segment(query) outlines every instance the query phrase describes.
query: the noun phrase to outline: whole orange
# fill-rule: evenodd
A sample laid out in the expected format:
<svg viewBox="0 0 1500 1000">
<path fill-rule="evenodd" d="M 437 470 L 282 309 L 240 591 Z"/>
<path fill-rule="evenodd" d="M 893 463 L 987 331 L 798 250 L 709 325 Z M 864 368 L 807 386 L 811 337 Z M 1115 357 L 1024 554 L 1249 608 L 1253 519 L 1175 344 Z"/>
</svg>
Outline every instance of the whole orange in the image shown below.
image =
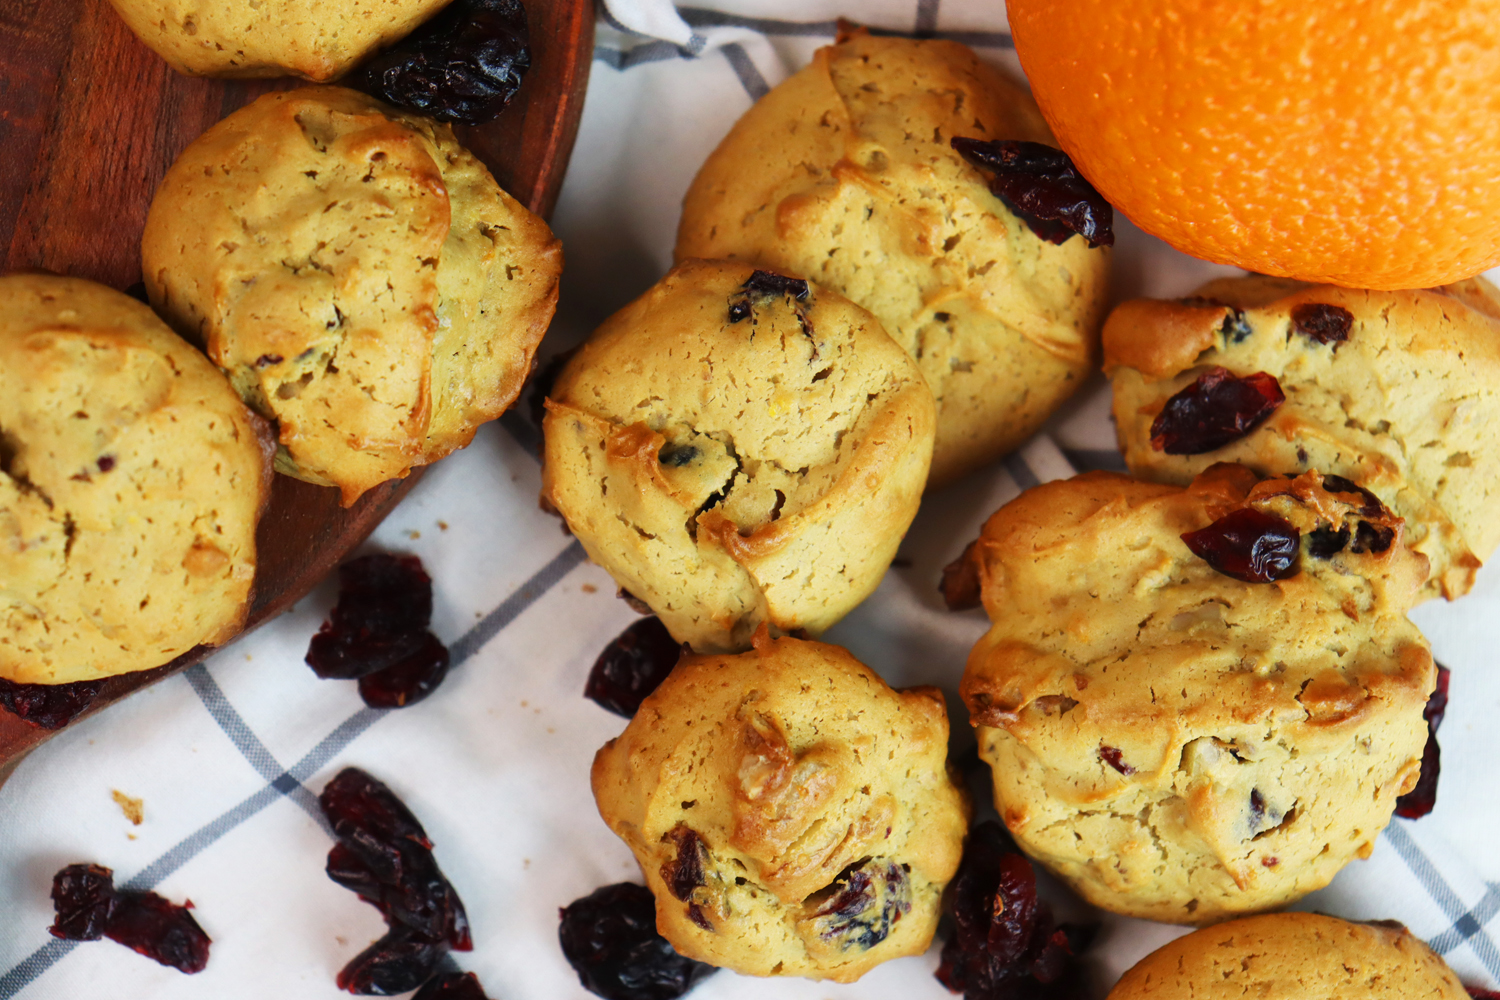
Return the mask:
<svg viewBox="0 0 1500 1000">
<path fill-rule="evenodd" d="M 1190 255 L 1263 273 L 1368 288 L 1430 287 L 1468 277 L 1500 263 L 1500 0 L 1007 0 L 1013 39 L 1037 100 L 1061 145 L 1088 179 L 1133 222 Z"/>
</svg>

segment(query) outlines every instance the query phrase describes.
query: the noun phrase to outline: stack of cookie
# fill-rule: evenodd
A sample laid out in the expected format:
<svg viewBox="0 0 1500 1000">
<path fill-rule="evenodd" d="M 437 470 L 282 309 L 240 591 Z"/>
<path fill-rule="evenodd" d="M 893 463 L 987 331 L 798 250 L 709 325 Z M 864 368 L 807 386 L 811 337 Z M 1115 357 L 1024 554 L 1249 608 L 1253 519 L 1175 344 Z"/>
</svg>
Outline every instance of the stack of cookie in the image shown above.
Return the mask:
<svg viewBox="0 0 1500 1000">
<path fill-rule="evenodd" d="M 562 253 L 546 224 L 508 195 L 446 125 L 343 87 L 323 86 L 266 95 L 210 128 L 184 150 L 157 190 L 143 235 L 141 267 L 151 307 L 87 281 L 31 273 L 0 278 L 0 584 L 6 625 L 0 636 L 0 697 L 8 703 L 41 703 L 67 685 L 159 666 L 200 645 L 218 645 L 238 632 L 247 618 L 256 566 L 256 528 L 275 471 L 339 490 L 345 507 L 375 486 L 463 447 L 517 398 L 556 303 Z M 345 73 L 373 50 L 393 44 L 446 2 L 348 3 L 333 13 L 309 2 L 200 4 L 163 0 L 118 0 L 123 18 L 181 72 L 225 76 L 299 75 L 321 81 Z M 98 692 L 75 688 L 67 712 L 22 711 L 36 725 L 61 726 Z M 468 6 L 455 3 L 438 21 L 460 18 Z"/>
</svg>

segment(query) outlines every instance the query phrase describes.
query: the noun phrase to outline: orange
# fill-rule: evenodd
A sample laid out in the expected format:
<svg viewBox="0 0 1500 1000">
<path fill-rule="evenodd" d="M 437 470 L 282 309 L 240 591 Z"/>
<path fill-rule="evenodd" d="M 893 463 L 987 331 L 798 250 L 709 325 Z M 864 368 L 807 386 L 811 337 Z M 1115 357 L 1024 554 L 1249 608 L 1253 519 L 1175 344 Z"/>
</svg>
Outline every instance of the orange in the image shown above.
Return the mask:
<svg viewBox="0 0 1500 1000">
<path fill-rule="evenodd" d="M 1014 45 L 1042 110 L 1065 152 L 1114 206 L 1142 228 L 1193 256 L 1269 274 L 1373 289 L 1429 287 L 1458 280 L 1500 264 L 1500 0 L 1008 0 Z"/>
</svg>

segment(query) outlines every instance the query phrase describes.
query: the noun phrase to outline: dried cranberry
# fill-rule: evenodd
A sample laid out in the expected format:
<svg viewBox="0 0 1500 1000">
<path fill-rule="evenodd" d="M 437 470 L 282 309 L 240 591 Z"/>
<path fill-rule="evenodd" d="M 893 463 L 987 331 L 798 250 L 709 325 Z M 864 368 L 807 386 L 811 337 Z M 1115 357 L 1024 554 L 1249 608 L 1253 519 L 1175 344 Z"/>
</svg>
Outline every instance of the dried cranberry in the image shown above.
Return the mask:
<svg viewBox="0 0 1500 1000">
<path fill-rule="evenodd" d="M 431 632 L 423 632 L 424 642 L 416 651 L 389 667 L 361 676 L 358 682 L 359 693 L 367 705 L 378 708 L 401 708 L 421 701 L 434 691 L 447 675 L 450 663 L 449 651 Z"/>
<path fill-rule="evenodd" d="M 104 931 L 109 938 L 161 963 L 187 973 L 197 973 L 206 966 L 211 941 L 189 912 L 191 903 L 179 906 L 152 892 L 120 892 Z"/>
<path fill-rule="evenodd" d="M 1349 550 L 1356 553 L 1382 553 L 1389 549 L 1394 540 L 1395 534 L 1394 528 L 1375 525 L 1361 520 L 1355 527 L 1354 540 Z"/>
<path fill-rule="evenodd" d="M 1252 508 L 1241 508 L 1222 517 L 1203 529 L 1183 534 L 1181 538 L 1193 553 L 1203 559 L 1218 572 L 1245 582 L 1263 583 L 1293 577 L 1300 569 L 1297 558 L 1300 545 L 1300 533 L 1293 525 L 1279 518 Z"/>
<path fill-rule="evenodd" d="M 432 978 L 416 993 L 412 1000 L 489 1000 L 475 974 L 471 973 L 450 973 Z"/>
<path fill-rule="evenodd" d="M 911 910 L 912 890 L 905 866 L 885 858 L 871 858 L 845 869 L 835 880 L 827 897 L 816 907 L 811 916 L 816 932 L 823 941 L 837 944 L 842 951 L 870 949 L 886 939 L 895 923 Z"/>
<path fill-rule="evenodd" d="M 1048 907 L 1037 899 L 1035 872 L 998 825 L 991 820 L 972 829 L 958 870 L 944 898 L 944 908 L 953 917 L 953 932 L 943 947 L 937 978 L 951 991 L 963 993 L 968 1000 L 1032 1000 L 1072 1000 L 1086 995 L 1077 956 L 1087 944 L 1087 930 L 1054 924 Z"/>
<path fill-rule="evenodd" d="M 352 85 L 394 105 L 446 122 L 479 125 L 498 116 L 519 88 L 530 63 L 526 12 L 519 0 L 455 0 L 443 11 L 391 48 L 374 56 L 353 76 Z"/>
<path fill-rule="evenodd" d="M 684 994 L 715 971 L 715 967 L 680 956 L 656 930 L 655 901 L 650 891 L 639 885 L 622 883 L 601 888 L 560 910 L 559 936 L 562 952 L 586 989 L 607 1000 L 671 1000 Z"/>
<path fill-rule="evenodd" d="M 977 540 L 967 545 L 960 556 L 943 568 L 940 588 L 945 604 L 950 611 L 963 611 L 980 607 L 982 602 L 982 589 L 976 552 Z"/>
<path fill-rule="evenodd" d="M 49 932 L 56 937 L 69 940 L 87 941 L 98 940 L 105 934 L 105 928 L 116 901 L 112 870 L 95 864 L 73 864 L 55 873 L 51 895 L 57 915 Z"/>
<path fill-rule="evenodd" d="M 456 891 L 442 874 L 431 852 L 431 843 L 417 819 L 385 785 L 359 769 L 347 768 L 328 783 L 318 799 L 338 841 L 330 851 L 326 870 L 333 881 L 352 890 L 377 907 L 394 930 L 403 927 L 429 943 L 438 942 L 443 949 L 471 950 L 472 942 L 466 911 Z M 415 947 L 408 942 L 401 947 L 408 951 Z"/>
<path fill-rule="evenodd" d="M 786 276 L 763 270 L 755 270 L 741 287 L 746 292 L 768 297 L 789 296 L 799 302 L 806 302 L 810 293 L 808 282 L 804 279 Z"/>
<path fill-rule="evenodd" d="M 699 835 L 689 827 L 680 824 L 666 835 L 676 845 L 676 857 L 660 866 L 660 874 L 669 889 L 679 900 L 690 901 L 694 889 L 705 884 L 704 863 L 707 858 L 707 849 Z"/>
<path fill-rule="evenodd" d="M 1308 534 L 1308 554 L 1318 559 L 1327 559 L 1344 550 L 1348 543 L 1351 535 L 1350 529 L 1345 525 L 1336 531 L 1329 529 L 1316 529 Z"/>
<path fill-rule="evenodd" d="M 1418 819 L 1430 813 L 1435 805 L 1440 768 L 1440 749 L 1436 734 L 1446 712 L 1451 671 L 1439 664 L 1436 686 L 1428 701 L 1423 714 L 1429 728 L 1428 737 L 1424 748 L 1419 779 L 1412 791 L 1398 798 L 1395 811 L 1398 816 L 1409 819 Z"/>
<path fill-rule="evenodd" d="M 431 940 L 404 926 L 398 924 L 349 962 L 337 975 L 336 983 L 339 988 L 358 995 L 391 996 L 415 990 L 432 977 L 448 949 L 446 942 Z"/>
<path fill-rule="evenodd" d="M 1389 515 L 1389 511 L 1376 494 L 1344 477 L 1332 474 L 1322 475 L 1322 487 L 1326 492 L 1344 494 L 1358 494 L 1364 501 L 1358 512 L 1365 517 L 1375 518 Z"/>
<path fill-rule="evenodd" d="M 1291 314 L 1292 327 L 1295 332 L 1325 345 L 1332 343 L 1336 345 L 1347 340 L 1353 323 L 1352 313 L 1342 307 L 1319 303 L 1303 303 L 1294 307 Z"/>
<path fill-rule="evenodd" d="M 0 705 L 32 726 L 50 730 L 62 728 L 89 708 L 104 686 L 103 680 L 53 685 L 17 683 L 0 678 Z"/>
<path fill-rule="evenodd" d="M 1133 775 L 1136 769 L 1123 760 L 1122 750 L 1101 744 L 1098 751 L 1098 756 L 1100 760 L 1106 763 L 1122 775 Z"/>
<path fill-rule="evenodd" d="M 989 188 L 1040 238 L 1059 245 L 1075 234 L 1083 236 L 1091 248 L 1113 244 L 1113 208 L 1077 170 L 1065 152 L 1043 144 L 1012 140 L 990 141 L 955 136 L 950 143 L 968 162 L 993 175 Z"/>
<path fill-rule="evenodd" d="M 1488 990 L 1479 987 L 1465 986 L 1466 991 L 1473 1000 L 1500 1000 L 1500 992 Z"/>
<path fill-rule="evenodd" d="M 1284 402 L 1285 397 L 1276 379 L 1262 371 L 1242 378 L 1221 367 L 1213 367 L 1194 382 L 1169 398 L 1151 425 L 1151 443 L 1154 450 L 1176 455 L 1194 455 L 1216 450 L 1243 437 L 1265 420 Z"/>
<path fill-rule="evenodd" d="M 670 673 L 684 651 L 658 617 L 652 616 L 637 621 L 627 628 L 601 652 L 587 679 L 584 695 L 609 711 L 627 718 L 633 717 L 644 699 L 651 694 Z"/>
</svg>

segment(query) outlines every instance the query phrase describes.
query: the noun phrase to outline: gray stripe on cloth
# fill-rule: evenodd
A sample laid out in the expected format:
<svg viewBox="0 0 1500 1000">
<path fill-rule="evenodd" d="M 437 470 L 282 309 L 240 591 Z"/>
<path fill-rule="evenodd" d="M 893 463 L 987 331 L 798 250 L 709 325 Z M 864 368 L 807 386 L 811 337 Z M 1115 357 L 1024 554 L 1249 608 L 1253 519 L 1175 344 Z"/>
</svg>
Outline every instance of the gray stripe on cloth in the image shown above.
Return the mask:
<svg viewBox="0 0 1500 1000">
<path fill-rule="evenodd" d="M 915 24 L 915 32 L 920 36 L 930 36 L 934 34 L 937 28 L 940 0 L 919 0 L 916 13 Z"/>
<path fill-rule="evenodd" d="M 1114 449 L 1066 449 L 1062 452 L 1068 460 L 1078 471 L 1094 471 L 1099 470 L 1121 472 L 1127 471 L 1125 460 L 1119 451 Z"/>
<path fill-rule="evenodd" d="M 1395 820 L 1385 829 L 1385 836 L 1430 896 L 1456 928 L 1472 915 L 1460 898 L 1413 839 L 1400 820 Z M 1482 927 L 1476 926 L 1466 939 L 1474 953 L 1493 976 L 1500 979 L 1500 951 Z"/>
<path fill-rule="evenodd" d="M 1020 452 L 1015 452 L 1005 458 L 1002 463 L 1019 488 L 1023 491 L 1039 485 L 1040 479 L 1026 463 Z"/>
<path fill-rule="evenodd" d="M 1444 955 L 1481 932 L 1483 928 L 1500 910 L 1500 884 L 1487 884 L 1487 891 L 1478 903 L 1467 913 L 1454 922 L 1453 926 L 1429 941 L 1431 948 Z"/>
<path fill-rule="evenodd" d="M 320 823 L 325 822 L 316 800 L 308 790 L 295 781 L 288 782 L 286 771 L 252 730 L 229 701 L 205 665 L 200 662 L 185 671 L 185 676 L 206 709 L 233 744 L 261 776 Z"/>
<path fill-rule="evenodd" d="M 693 54 L 668 41 L 654 41 L 636 46 L 628 50 L 623 50 L 602 46 L 595 46 L 593 58 L 620 70 L 625 70 L 637 65 L 680 58 L 692 58 Z"/>
<path fill-rule="evenodd" d="M 314 804 L 311 813 L 325 831 L 332 834 L 311 793 L 303 784 L 390 710 L 363 708 L 347 719 L 288 770 L 275 775 L 267 785 L 183 839 L 120 887 L 133 891 L 149 891 L 231 831 L 284 796 L 303 806 L 302 795 Z M 587 557 L 576 539 L 449 647 L 453 667 L 458 667 L 533 604 Z M 201 678 L 188 677 L 206 708 L 256 769 L 274 758 L 235 711 L 205 669 Z M 9 1000 L 68 954 L 76 942 L 51 940 L 0 976 L 0 1000 Z"/>
<path fill-rule="evenodd" d="M 723 46 L 722 51 L 734 70 L 742 85 L 753 101 L 758 100 L 769 92 L 770 87 L 745 50 L 739 43 L 731 43 Z"/>
</svg>

